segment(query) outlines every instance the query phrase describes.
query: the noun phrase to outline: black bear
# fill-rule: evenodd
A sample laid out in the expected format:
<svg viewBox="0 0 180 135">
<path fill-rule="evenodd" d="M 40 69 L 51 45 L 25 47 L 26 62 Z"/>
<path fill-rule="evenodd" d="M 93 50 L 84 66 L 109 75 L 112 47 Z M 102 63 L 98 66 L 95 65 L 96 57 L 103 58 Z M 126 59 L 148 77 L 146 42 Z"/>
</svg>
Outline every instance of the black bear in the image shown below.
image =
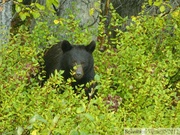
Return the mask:
<svg viewBox="0 0 180 135">
<path fill-rule="evenodd" d="M 82 45 L 71 45 L 68 41 L 64 40 L 64 41 L 58 43 L 54 45 L 46 52 L 45 53 L 44 57 L 46 76 L 46 80 L 50 77 L 51 73 L 52 75 L 57 68 L 58 72 L 60 70 L 64 70 L 63 76 L 65 80 L 66 80 L 71 77 L 75 77 L 73 78 L 77 81 L 71 84 L 75 90 L 75 86 L 82 84 L 87 84 L 85 83 L 89 82 L 94 79 L 95 74 L 94 69 L 94 60 L 92 54 L 95 49 L 96 44 L 95 43 L 93 40 L 89 45 L 86 46 Z M 93 97 L 95 93 L 90 96 L 89 96 L 91 92 L 91 88 L 85 88 L 86 91 L 85 92 L 89 99 Z"/>
</svg>

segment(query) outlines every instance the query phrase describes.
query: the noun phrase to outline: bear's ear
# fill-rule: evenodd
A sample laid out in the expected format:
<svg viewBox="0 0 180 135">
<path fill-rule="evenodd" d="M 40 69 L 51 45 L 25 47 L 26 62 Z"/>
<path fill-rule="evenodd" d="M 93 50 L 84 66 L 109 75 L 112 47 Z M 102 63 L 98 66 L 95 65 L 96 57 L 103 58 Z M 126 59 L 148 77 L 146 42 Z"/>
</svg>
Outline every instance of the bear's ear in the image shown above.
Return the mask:
<svg viewBox="0 0 180 135">
<path fill-rule="evenodd" d="M 61 44 L 62 46 L 61 47 L 63 52 L 66 52 L 72 49 L 72 45 L 66 40 L 63 40 Z"/>
<path fill-rule="evenodd" d="M 91 54 L 93 52 L 96 46 L 96 45 L 95 41 L 91 41 L 91 43 L 85 47 L 86 51 L 90 52 Z"/>
</svg>

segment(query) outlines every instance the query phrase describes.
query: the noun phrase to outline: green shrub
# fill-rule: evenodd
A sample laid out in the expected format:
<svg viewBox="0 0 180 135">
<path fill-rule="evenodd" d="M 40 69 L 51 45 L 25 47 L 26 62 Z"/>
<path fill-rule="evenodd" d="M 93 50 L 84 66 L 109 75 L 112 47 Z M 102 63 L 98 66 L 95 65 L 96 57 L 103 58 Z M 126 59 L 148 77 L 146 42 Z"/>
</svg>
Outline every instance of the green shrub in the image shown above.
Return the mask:
<svg viewBox="0 0 180 135">
<path fill-rule="evenodd" d="M 58 40 L 56 36 L 51 35 L 52 32 L 45 22 L 38 21 L 32 33 L 27 32 L 22 26 L 19 30 L 19 33 L 11 36 L 11 40 L 8 44 L 4 44 L 1 50 L 2 58 L 2 62 L 0 66 L 1 75 L 0 80 L 1 87 L 0 88 L 0 110 L 1 114 L 0 133 L 4 135 L 7 134 L 22 134 L 29 133 L 33 135 L 40 134 L 53 134 L 57 135 L 64 134 L 68 134 L 72 135 L 79 134 L 113 134 L 122 134 L 125 127 L 126 128 L 140 127 L 159 128 L 179 127 L 180 123 L 180 104 L 178 98 L 178 92 L 180 88 L 178 77 L 180 61 L 179 57 L 180 31 L 179 29 L 180 23 L 179 9 L 170 14 L 170 16 L 160 17 L 144 16 L 132 17 L 133 23 L 128 27 L 126 32 L 116 29 L 116 37 L 110 40 L 115 47 L 110 44 L 106 43 L 106 52 L 98 52 L 99 46 L 97 42 L 97 48 L 94 54 L 96 75 L 94 80 L 98 82 L 97 88 L 98 92 L 97 98 L 88 101 L 83 90 L 79 87 L 80 94 L 75 94 L 70 85 L 71 79 L 64 83 L 61 72 L 55 74 L 52 78 L 47 81 L 43 87 L 38 86 L 41 77 L 39 74 L 40 67 L 39 63 L 40 59 L 39 54 L 43 54 L 43 49 L 39 49 L 41 45 L 46 46 L 50 43 L 54 43 Z M 91 38 L 88 36 L 92 34 L 87 29 L 84 31 L 77 27 L 76 21 L 72 18 L 64 21 L 72 23 L 64 23 L 65 26 L 59 26 L 66 28 L 70 25 L 74 28 L 74 33 L 68 33 L 74 37 L 68 36 L 68 40 L 78 43 L 89 43 Z M 102 37 L 103 29 L 103 24 L 100 24 L 99 29 Z M 122 21 L 117 21 L 111 25 L 121 25 Z M 63 94 L 59 94 L 59 89 L 65 90 Z M 54 84 L 60 84 L 57 89 Z M 61 29 L 57 29 L 57 33 L 61 32 Z M 176 75 L 177 79 L 171 80 Z"/>
</svg>

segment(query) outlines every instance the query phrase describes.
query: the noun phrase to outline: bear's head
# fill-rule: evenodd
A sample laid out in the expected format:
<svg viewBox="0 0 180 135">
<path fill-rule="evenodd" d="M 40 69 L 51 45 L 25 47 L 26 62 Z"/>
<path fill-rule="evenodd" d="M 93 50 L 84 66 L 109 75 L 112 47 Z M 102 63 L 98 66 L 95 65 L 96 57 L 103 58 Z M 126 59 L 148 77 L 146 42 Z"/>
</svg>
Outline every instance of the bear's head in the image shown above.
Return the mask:
<svg viewBox="0 0 180 135">
<path fill-rule="evenodd" d="M 71 45 L 68 41 L 64 40 L 61 44 L 61 48 L 63 52 L 63 56 L 61 66 L 62 64 L 62 70 L 64 70 L 64 75 L 65 79 L 69 78 L 69 77 L 73 76 L 77 81 L 82 79 L 89 78 L 90 80 L 93 79 L 94 75 L 94 62 L 92 54 L 94 50 L 96 45 L 94 41 L 93 41 L 88 45 L 87 46 L 81 45 Z"/>
</svg>

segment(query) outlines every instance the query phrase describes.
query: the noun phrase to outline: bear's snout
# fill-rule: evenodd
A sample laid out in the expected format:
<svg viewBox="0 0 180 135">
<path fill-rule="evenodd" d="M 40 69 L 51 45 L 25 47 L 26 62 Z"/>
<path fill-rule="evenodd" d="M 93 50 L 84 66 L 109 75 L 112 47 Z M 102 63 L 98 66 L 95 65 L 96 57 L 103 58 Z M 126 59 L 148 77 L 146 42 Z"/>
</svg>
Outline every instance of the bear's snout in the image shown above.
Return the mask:
<svg viewBox="0 0 180 135">
<path fill-rule="evenodd" d="M 76 65 L 74 69 L 75 69 L 74 74 L 74 78 L 78 80 L 80 80 L 84 75 L 84 74 L 83 70 L 82 65 Z"/>
</svg>

